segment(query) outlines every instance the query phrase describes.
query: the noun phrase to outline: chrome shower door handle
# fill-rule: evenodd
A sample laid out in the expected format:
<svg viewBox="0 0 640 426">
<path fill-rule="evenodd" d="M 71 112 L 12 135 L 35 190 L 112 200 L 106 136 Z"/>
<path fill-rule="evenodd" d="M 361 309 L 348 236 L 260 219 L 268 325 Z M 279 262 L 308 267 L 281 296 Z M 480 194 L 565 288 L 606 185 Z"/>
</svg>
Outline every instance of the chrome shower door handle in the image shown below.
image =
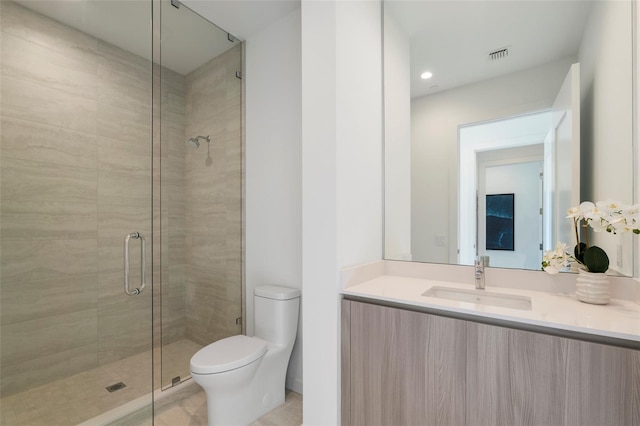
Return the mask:
<svg viewBox="0 0 640 426">
<path fill-rule="evenodd" d="M 139 232 L 132 232 L 134 233 L 127 234 L 124 241 L 124 292 L 129 296 L 134 296 L 140 294 L 145 287 L 146 254 L 145 239 Z M 137 239 L 141 239 L 141 282 L 140 287 L 130 291 L 129 284 L 129 275 L 130 271 L 129 260 L 129 242 L 131 238 Z"/>
</svg>

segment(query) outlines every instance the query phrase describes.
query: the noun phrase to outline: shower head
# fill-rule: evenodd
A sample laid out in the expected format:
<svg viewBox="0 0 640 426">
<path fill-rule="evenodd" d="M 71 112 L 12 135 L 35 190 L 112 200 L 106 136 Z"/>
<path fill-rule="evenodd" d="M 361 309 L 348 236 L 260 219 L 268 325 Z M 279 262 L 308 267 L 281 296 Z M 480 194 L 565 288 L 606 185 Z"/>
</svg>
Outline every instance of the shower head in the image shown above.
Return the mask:
<svg viewBox="0 0 640 426">
<path fill-rule="evenodd" d="M 198 135 L 200 136 L 189 138 L 186 143 L 191 145 L 195 148 L 197 149 L 200 145 L 200 139 L 204 139 L 208 144 L 210 141 L 210 135 L 204 136 Z"/>
</svg>

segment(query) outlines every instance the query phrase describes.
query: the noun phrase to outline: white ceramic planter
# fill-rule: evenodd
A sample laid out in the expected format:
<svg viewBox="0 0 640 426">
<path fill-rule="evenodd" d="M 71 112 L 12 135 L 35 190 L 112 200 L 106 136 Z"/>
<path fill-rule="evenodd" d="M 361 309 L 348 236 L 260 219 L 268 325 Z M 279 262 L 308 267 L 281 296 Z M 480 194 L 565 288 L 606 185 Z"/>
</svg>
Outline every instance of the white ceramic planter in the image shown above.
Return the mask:
<svg viewBox="0 0 640 426">
<path fill-rule="evenodd" d="M 608 276 L 604 273 L 595 273 L 579 270 L 576 287 L 576 295 L 579 300 L 586 303 L 597 304 L 608 304 L 610 300 L 610 289 Z"/>
</svg>

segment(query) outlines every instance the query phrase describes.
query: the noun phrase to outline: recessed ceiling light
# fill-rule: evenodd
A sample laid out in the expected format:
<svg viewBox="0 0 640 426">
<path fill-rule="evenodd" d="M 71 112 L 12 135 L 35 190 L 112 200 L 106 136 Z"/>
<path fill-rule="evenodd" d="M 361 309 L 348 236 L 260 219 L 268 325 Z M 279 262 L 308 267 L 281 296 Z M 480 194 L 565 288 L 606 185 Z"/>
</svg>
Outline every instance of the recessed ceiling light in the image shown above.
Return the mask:
<svg viewBox="0 0 640 426">
<path fill-rule="evenodd" d="M 428 79 L 432 77 L 434 75 L 431 72 L 427 71 L 423 72 L 421 75 L 422 80 L 423 79 Z"/>
</svg>

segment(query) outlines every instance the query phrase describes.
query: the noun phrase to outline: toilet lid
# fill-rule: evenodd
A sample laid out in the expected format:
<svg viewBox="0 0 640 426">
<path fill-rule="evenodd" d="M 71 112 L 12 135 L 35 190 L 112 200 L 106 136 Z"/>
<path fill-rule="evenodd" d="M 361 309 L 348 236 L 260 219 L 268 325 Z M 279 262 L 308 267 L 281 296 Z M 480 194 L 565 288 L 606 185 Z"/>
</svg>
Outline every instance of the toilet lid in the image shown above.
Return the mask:
<svg viewBox="0 0 640 426">
<path fill-rule="evenodd" d="M 263 356 L 267 350 L 267 346 L 266 342 L 260 339 L 243 335 L 237 335 L 222 339 L 207 346 L 201 349 L 191 358 L 190 367 L 191 372 L 197 374 L 214 374 L 239 368 L 248 364 Z"/>
</svg>

